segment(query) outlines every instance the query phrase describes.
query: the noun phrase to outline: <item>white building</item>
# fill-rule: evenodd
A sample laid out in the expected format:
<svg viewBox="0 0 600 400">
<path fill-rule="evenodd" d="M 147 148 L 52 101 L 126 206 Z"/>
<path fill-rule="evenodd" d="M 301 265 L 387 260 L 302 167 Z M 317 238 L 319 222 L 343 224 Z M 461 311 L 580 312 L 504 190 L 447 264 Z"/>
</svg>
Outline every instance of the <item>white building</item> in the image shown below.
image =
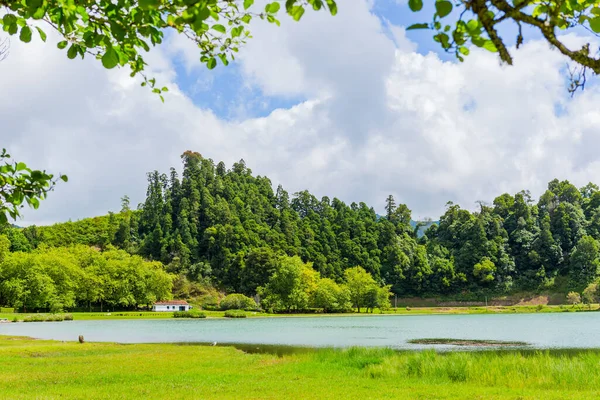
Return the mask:
<svg viewBox="0 0 600 400">
<path fill-rule="evenodd" d="M 162 312 L 185 311 L 189 311 L 192 307 L 186 301 L 182 300 L 172 300 L 168 301 L 161 301 L 154 303 L 152 311 Z"/>
</svg>

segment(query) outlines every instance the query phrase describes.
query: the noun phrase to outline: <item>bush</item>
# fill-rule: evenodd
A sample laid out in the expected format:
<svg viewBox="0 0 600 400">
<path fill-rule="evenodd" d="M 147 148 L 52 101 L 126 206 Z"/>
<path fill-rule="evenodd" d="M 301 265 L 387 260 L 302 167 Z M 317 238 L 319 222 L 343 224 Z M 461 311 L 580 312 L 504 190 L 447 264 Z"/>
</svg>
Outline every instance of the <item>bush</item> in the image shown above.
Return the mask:
<svg viewBox="0 0 600 400">
<path fill-rule="evenodd" d="M 246 318 L 247 316 L 244 310 L 227 310 L 224 315 L 227 318 Z"/>
<path fill-rule="evenodd" d="M 203 310 L 217 310 L 219 306 L 218 297 L 210 294 L 209 294 L 200 299 L 200 304 Z"/>
<path fill-rule="evenodd" d="M 189 311 L 176 311 L 173 313 L 173 317 L 176 318 L 206 318 L 206 314 L 202 312 L 195 310 L 191 310 Z"/>
<path fill-rule="evenodd" d="M 577 305 L 581 303 L 581 297 L 579 293 L 575 292 L 569 292 L 567 296 L 567 301 L 568 303 L 573 305 L 573 306 Z"/>
<path fill-rule="evenodd" d="M 39 314 L 35 314 L 33 315 L 29 315 L 23 318 L 23 322 L 59 322 L 64 320 L 65 318 L 63 316 L 59 315 L 51 314 L 52 315 Z"/>
<path fill-rule="evenodd" d="M 0 313 L 14 313 L 15 311 L 15 309 L 13 308 L 0 307 Z"/>
<path fill-rule="evenodd" d="M 65 321 L 72 321 L 73 319 L 73 315 L 71 314 L 65 314 L 63 317 Z"/>
<path fill-rule="evenodd" d="M 230 294 L 223 299 L 220 304 L 220 308 L 223 310 L 256 310 L 257 306 L 256 302 L 252 299 L 242 294 Z"/>
</svg>

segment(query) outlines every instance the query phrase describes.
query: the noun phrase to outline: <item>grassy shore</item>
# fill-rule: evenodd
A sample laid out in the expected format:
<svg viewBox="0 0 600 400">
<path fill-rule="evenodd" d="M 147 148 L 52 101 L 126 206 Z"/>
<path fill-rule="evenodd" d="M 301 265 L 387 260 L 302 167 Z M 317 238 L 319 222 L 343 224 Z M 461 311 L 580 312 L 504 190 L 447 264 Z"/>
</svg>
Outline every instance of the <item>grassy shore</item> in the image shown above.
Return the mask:
<svg viewBox="0 0 600 400">
<path fill-rule="evenodd" d="M 329 316 L 360 316 L 385 315 L 428 315 L 451 314 L 495 314 L 518 313 L 543 313 L 599 311 L 600 307 L 597 303 L 589 306 L 554 305 L 550 306 L 510 306 L 468 307 L 411 307 L 392 309 L 384 311 L 376 310 L 372 313 L 367 313 L 363 309 L 361 313 L 331 314 L 272 314 L 261 312 L 246 311 L 247 318 L 266 317 L 306 317 Z M 173 312 L 122 311 L 115 312 L 88 312 L 70 313 L 75 320 L 133 319 L 152 319 L 173 318 Z M 22 313 L 13 314 L 7 313 L 0 313 L 0 318 L 5 318 L 11 321 L 15 318 L 22 321 L 25 316 L 32 314 Z M 210 318 L 224 318 L 224 311 L 202 311 Z"/>
<path fill-rule="evenodd" d="M 600 360 L 600 351 L 552 352 L 507 351 L 489 352 L 459 352 L 443 354 L 432 351 L 399 353 L 385 349 L 319 350 L 280 357 L 268 354 L 248 354 L 231 347 L 215 347 L 165 344 L 143 345 L 122 345 L 106 343 L 67 343 L 0 336 L 0 384 L 3 399 L 200 399 L 341 399 L 575 399 L 590 399 L 600 397 L 600 374 L 596 373 Z"/>
</svg>

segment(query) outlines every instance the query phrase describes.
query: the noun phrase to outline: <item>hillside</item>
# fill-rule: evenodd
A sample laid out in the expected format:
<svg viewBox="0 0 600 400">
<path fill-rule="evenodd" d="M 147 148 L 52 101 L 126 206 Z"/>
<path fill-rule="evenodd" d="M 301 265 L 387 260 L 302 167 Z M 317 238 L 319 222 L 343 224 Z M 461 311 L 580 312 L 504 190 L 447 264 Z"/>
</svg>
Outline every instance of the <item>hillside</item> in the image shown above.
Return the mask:
<svg viewBox="0 0 600 400">
<path fill-rule="evenodd" d="M 268 177 L 255 176 L 242 160 L 228 169 L 222 162 L 216 163 L 191 151 L 181 155 L 184 166 L 182 178 L 172 168 L 168 175 L 155 171 L 148 175 L 147 198 L 139 210 L 130 210 L 127 198 L 120 213 L 44 227 L 30 227 L 8 234 L 13 252 L 43 245 L 56 246 L 83 244 L 103 248 L 109 244 L 165 264 L 168 270 L 192 281 L 210 283 L 226 291 L 255 295 L 257 288 L 267 283 L 279 255 L 298 256 L 323 276 L 340 282 L 347 268 L 362 266 L 380 283 L 392 285 L 393 292 L 400 296 L 439 296 L 487 293 L 502 294 L 517 290 L 548 290 L 560 283 L 560 290 L 581 290 L 597 279 L 600 230 L 600 193 L 597 186 L 590 184 L 579 190 L 567 181 L 551 180 L 547 190 L 536 203 L 526 191 L 498 196 L 490 207 L 483 205 L 478 212 L 469 212 L 452 203 L 423 237 L 424 226 L 414 235 L 415 222 L 406 206 L 393 204 L 388 215 L 380 218 L 366 203 L 347 204 L 336 198 L 317 198 L 306 190 L 291 195 L 280 185 L 275 191 Z"/>
</svg>

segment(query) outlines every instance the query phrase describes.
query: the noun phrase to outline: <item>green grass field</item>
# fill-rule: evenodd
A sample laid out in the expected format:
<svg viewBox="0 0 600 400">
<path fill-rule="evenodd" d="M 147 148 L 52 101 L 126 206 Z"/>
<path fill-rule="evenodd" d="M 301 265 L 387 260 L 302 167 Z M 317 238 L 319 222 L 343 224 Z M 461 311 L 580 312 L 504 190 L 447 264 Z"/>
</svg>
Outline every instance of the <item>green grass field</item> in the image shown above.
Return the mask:
<svg viewBox="0 0 600 400">
<path fill-rule="evenodd" d="M 6 399 L 324 399 L 591 399 L 600 397 L 600 376 L 597 372 L 600 356 L 599 351 L 541 352 L 514 351 L 436 353 L 432 351 L 399 353 L 384 349 L 319 350 L 280 357 L 268 354 L 247 354 L 234 348 L 165 344 L 143 345 L 123 345 L 104 343 L 83 343 L 45 341 L 0 336 L 0 398 Z"/>
<path fill-rule="evenodd" d="M 329 316 L 346 316 L 350 315 L 354 316 L 387 315 L 422 315 L 445 314 L 478 314 L 511 313 L 528 313 L 581 312 L 596 311 L 600 310 L 600 306 L 597 304 L 586 306 L 580 305 L 574 307 L 569 305 L 533 306 L 493 306 L 485 307 L 481 306 L 477 307 L 412 307 L 392 309 L 382 312 L 377 309 L 372 313 L 367 313 L 363 309 L 361 313 L 339 314 L 271 314 L 260 312 L 254 312 L 250 311 L 246 312 L 247 318 L 266 317 L 306 317 Z M 173 318 L 173 312 L 122 311 L 116 312 L 88 312 L 70 313 L 75 320 L 120 319 L 140 319 Z M 20 320 L 31 314 L 25 313 L 0 313 L 0 318 L 6 318 L 12 321 L 15 317 Z M 224 311 L 202 311 L 210 318 L 224 318 Z"/>
</svg>

